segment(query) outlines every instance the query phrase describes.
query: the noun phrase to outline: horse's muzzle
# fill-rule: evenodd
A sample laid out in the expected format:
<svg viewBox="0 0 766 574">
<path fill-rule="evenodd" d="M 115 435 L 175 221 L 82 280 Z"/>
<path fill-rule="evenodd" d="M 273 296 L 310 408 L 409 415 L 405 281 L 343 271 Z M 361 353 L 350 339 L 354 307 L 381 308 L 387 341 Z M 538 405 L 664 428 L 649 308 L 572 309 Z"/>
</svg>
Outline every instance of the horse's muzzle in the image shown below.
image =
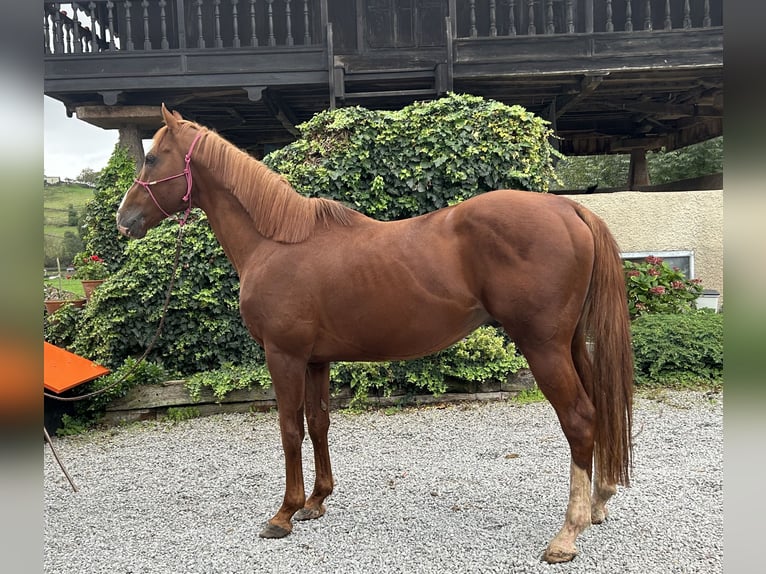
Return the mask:
<svg viewBox="0 0 766 574">
<path fill-rule="evenodd" d="M 120 234 L 132 238 L 138 239 L 143 238 L 146 234 L 146 229 L 143 223 L 143 218 L 134 216 L 133 218 L 123 216 L 120 211 L 118 211 L 116 217 L 117 228 Z"/>
</svg>

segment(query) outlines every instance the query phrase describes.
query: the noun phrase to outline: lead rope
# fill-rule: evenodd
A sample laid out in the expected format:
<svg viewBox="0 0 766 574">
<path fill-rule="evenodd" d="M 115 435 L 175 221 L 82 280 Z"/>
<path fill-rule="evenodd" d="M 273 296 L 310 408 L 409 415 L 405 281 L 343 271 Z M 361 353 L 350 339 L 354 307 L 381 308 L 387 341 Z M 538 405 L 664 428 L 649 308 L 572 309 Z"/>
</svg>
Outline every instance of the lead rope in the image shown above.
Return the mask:
<svg viewBox="0 0 766 574">
<path fill-rule="evenodd" d="M 180 255 L 183 237 L 184 225 L 189 216 L 187 212 L 184 220 L 180 222 L 173 267 L 158 325 L 153 336 L 144 352 L 135 364 L 120 378 L 107 386 L 92 392 L 74 397 L 62 397 L 43 391 L 44 396 L 56 400 L 69 402 L 82 400 L 102 394 L 123 383 L 137 368 L 146 358 L 153 348 L 161 333 L 168 310 L 172 292 L 175 282 L 180 259 Z M 57 453 L 46 428 L 44 425 L 44 435 L 45 441 L 51 449 L 52 454 L 75 493 L 78 489 Z"/>
</svg>

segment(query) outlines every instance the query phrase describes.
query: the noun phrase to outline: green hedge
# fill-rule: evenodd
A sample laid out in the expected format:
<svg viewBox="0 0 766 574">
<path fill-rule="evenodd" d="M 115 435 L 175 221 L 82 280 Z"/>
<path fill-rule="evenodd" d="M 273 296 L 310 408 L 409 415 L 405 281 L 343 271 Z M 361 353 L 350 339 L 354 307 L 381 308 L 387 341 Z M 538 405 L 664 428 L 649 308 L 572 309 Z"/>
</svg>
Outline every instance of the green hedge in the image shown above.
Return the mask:
<svg viewBox="0 0 766 574">
<path fill-rule="evenodd" d="M 640 386 L 687 387 L 722 383 L 723 374 L 723 315 L 701 310 L 702 311 L 673 314 L 644 314 L 635 319 L 632 324 L 633 345 L 635 358 L 635 383 Z"/>
<path fill-rule="evenodd" d="M 505 188 L 545 191 L 554 175 L 553 160 L 558 154 L 548 141 L 553 134 L 548 123 L 520 106 L 510 106 L 475 96 L 450 94 L 438 100 L 414 103 L 397 111 L 374 111 L 359 107 L 349 107 L 320 113 L 299 127 L 302 137 L 295 142 L 268 155 L 263 162 L 287 178 L 297 191 L 310 196 L 321 196 L 345 202 L 369 216 L 383 220 L 401 219 L 423 214 L 490 190 Z"/>
</svg>

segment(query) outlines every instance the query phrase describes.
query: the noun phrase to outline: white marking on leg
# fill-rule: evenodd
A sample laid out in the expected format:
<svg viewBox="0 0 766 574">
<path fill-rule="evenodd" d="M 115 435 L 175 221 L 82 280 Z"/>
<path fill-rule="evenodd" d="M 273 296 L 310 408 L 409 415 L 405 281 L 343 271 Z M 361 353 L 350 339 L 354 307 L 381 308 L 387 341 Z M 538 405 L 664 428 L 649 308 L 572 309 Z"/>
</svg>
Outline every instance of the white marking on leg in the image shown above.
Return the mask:
<svg viewBox="0 0 766 574">
<path fill-rule="evenodd" d="M 570 494 L 564 524 L 559 532 L 550 543 L 544 554 L 544 559 L 549 562 L 565 562 L 573 559 L 577 553 L 575 543 L 577 536 L 591 524 L 591 483 L 587 470 L 579 467 L 572 460 L 570 464 Z"/>
</svg>

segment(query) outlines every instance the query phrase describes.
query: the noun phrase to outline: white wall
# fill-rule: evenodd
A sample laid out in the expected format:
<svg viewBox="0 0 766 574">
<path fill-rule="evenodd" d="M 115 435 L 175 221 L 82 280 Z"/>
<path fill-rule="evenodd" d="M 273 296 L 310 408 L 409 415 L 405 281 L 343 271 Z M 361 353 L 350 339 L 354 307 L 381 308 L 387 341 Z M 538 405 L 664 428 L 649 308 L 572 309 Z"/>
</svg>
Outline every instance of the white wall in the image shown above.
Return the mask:
<svg viewBox="0 0 766 574">
<path fill-rule="evenodd" d="M 718 290 L 723 295 L 723 190 L 710 190 L 706 191 L 663 192 L 629 192 L 597 193 L 586 195 L 572 195 L 567 197 L 584 205 L 600 216 L 610 228 L 623 252 L 682 251 L 691 251 L 694 256 L 694 275 L 701 280 L 704 288 Z"/>
</svg>

